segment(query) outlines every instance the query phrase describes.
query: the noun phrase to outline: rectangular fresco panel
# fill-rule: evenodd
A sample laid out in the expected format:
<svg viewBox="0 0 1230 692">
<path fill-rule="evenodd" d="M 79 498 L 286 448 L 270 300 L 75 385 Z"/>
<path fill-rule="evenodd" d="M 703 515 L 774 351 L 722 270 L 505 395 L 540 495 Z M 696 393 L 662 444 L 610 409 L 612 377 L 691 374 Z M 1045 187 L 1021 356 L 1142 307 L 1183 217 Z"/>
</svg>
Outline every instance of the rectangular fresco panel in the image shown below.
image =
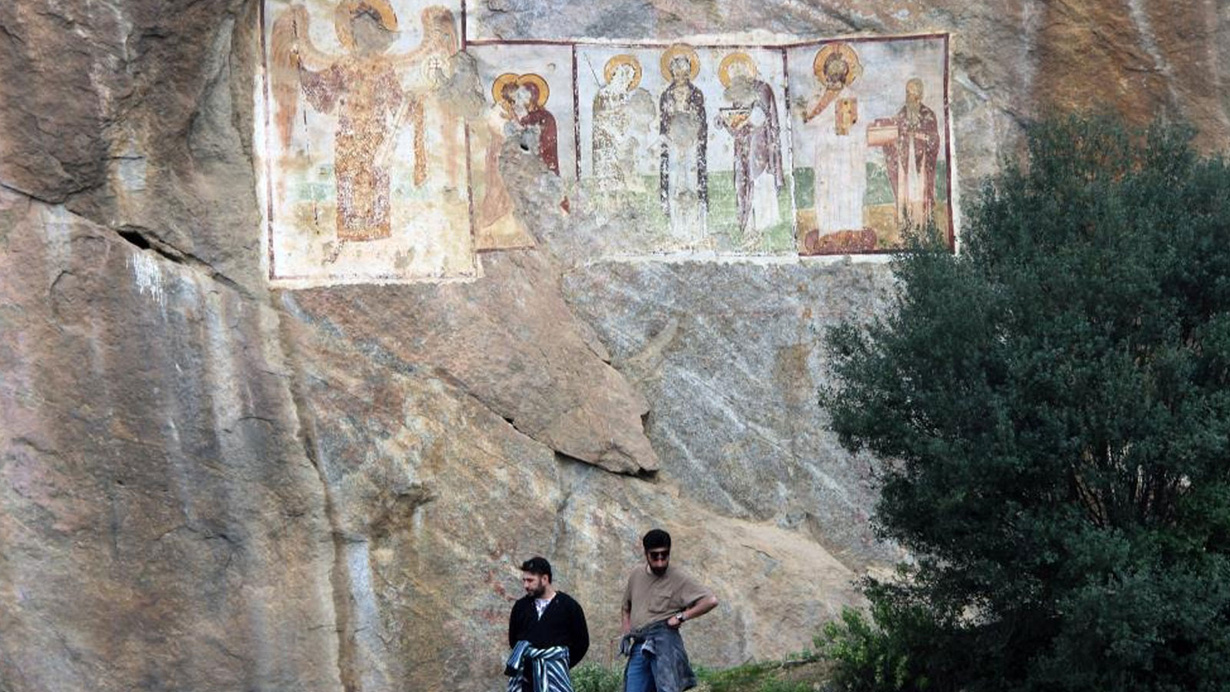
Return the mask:
<svg viewBox="0 0 1230 692">
<path fill-rule="evenodd" d="M 273 284 L 289 286 L 362 282 L 372 283 L 473 278 L 479 273 L 469 221 L 469 195 L 465 164 L 465 114 L 458 112 L 457 100 L 446 96 L 460 89 L 457 81 L 474 78 L 459 50 L 459 4 L 449 6 L 410 0 L 305 0 L 301 2 L 266 0 L 263 7 L 265 77 L 262 155 L 267 217 L 265 235 L 269 276 Z"/>
<path fill-rule="evenodd" d="M 836 254 L 900 250 L 906 228 L 932 221 L 952 246 L 947 93 L 947 36 L 931 36 L 833 41 L 794 46 L 787 50 L 788 77 L 794 103 L 791 111 L 797 235 L 801 254 Z"/>
<path fill-rule="evenodd" d="M 484 106 L 482 115 L 470 123 L 470 164 L 473 199 L 473 224 L 477 250 L 484 251 L 534 246 L 534 240 L 526 228 L 525 213 L 568 213 L 571 207 L 566 191 L 576 179 L 575 129 L 572 45 L 503 43 L 491 45 L 470 45 L 467 51 L 475 57 Z M 536 186 L 559 193 L 548 209 L 516 209 L 515 193 L 501 172 L 501 162 L 516 161 L 521 153 L 535 155 L 542 167 L 520 165 L 518 181 L 536 173 L 546 178 L 547 186 L 536 181 Z"/>
<path fill-rule="evenodd" d="M 726 254 L 794 253 L 790 190 L 791 172 L 783 54 L 780 49 L 764 48 L 634 44 L 577 45 L 578 147 L 581 179 L 595 204 L 638 211 L 643 223 L 627 230 L 628 237 L 614 246 L 629 254 L 704 250 Z"/>
<path fill-rule="evenodd" d="M 262 9 L 264 72 L 257 139 L 266 215 L 264 237 L 269 278 L 277 286 L 464 280 L 480 276 L 479 253 L 533 247 L 542 216 L 575 214 L 620 220 L 594 249 L 594 255 L 811 255 L 890 252 L 901 249 L 910 227 L 933 222 L 952 248 L 954 239 L 946 34 L 813 41 L 783 45 L 699 45 L 644 42 L 459 40 L 466 17 L 460 0 L 265 0 Z"/>
</svg>

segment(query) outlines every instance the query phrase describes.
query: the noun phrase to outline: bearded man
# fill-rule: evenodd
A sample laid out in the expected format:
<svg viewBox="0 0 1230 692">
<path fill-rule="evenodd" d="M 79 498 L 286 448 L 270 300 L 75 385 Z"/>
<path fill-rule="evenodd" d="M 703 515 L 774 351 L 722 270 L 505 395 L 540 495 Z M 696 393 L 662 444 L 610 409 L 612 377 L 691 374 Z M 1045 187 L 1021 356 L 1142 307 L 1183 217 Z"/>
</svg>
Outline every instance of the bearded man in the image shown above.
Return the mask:
<svg viewBox="0 0 1230 692">
<path fill-rule="evenodd" d="M 505 674 L 509 676 L 508 692 L 572 692 L 569 670 L 581 661 L 590 645 L 585 613 L 579 603 L 567 594 L 554 588 L 551 567 L 546 558 L 534 557 L 521 564 L 522 580 L 526 595 L 514 602 L 509 621 L 509 646 L 513 649 L 506 663 Z"/>
<path fill-rule="evenodd" d="M 719 604 L 713 592 L 676 567 L 670 567 L 671 539 L 669 533 L 660 529 L 652 529 L 641 539 L 646 562 L 634 569 L 629 577 L 622 600 L 621 630 L 624 636 L 621 642 L 621 652 L 629 658 L 625 669 L 624 692 L 681 692 L 696 686 L 696 677 L 689 663 L 680 630 L 684 624 L 710 611 Z"/>
</svg>

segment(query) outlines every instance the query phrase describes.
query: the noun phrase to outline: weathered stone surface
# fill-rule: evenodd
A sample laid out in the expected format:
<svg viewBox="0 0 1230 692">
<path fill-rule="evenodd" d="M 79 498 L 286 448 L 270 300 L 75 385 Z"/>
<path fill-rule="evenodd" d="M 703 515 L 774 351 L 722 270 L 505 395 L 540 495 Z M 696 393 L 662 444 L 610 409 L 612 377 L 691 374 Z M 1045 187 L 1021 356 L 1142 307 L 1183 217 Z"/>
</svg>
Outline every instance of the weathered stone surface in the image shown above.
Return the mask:
<svg viewBox="0 0 1230 692">
<path fill-rule="evenodd" d="M 489 689 L 497 680 L 506 645 L 508 608 L 520 592 L 516 566 L 533 553 L 550 556 L 559 587 L 577 597 L 587 610 L 593 644 L 589 660 L 618 665 L 613 653 L 618 634 L 619 598 L 627 571 L 642 561 L 636 545 L 645 527 L 661 523 L 675 533 L 678 564 L 703 576 L 726 605 L 691 628 L 692 657 L 706 665 L 805 649 L 819 625 L 855 599 L 851 584 L 853 573 L 804 534 L 768 524 L 725 518 L 659 482 L 626 479 L 586 464 L 559 459 L 546 447 L 519 433 L 455 384 L 410 367 L 389 352 L 372 358 L 373 346 L 337 338 L 333 331 L 290 321 L 286 334 L 299 344 L 300 402 L 315 458 L 322 472 L 338 555 L 334 574 L 335 600 L 343 645 L 340 662 L 343 679 L 355 689 Z"/>
<path fill-rule="evenodd" d="M 97 223 L 125 233 L 226 282 L 240 283 L 247 292 L 261 292 L 259 236 L 253 233 L 259 221 L 250 148 L 250 129 L 256 4 L 239 0 L 212 0 L 208 2 L 15 2 L 0 8 L 0 183 L 39 199 L 58 204 Z"/>
<path fill-rule="evenodd" d="M 278 341 L 276 313 L 195 271 L 136 248 L 60 207 L 6 193 L 0 203 L 0 465 L 0 675 L 5 690 L 262 689 L 339 689 L 329 572 L 333 562 L 319 476 L 304 454 Z"/>
<path fill-rule="evenodd" d="M 485 279 L 476 283 L 323 289 L 283 295 L 302 318 L 327 324 L 338 336 L 369 345 L 378 352 L 456 384 L 522 431 L 563 454 L 594 463 L 617 473 L 635 473 L 657 470 L 657 457 L 641 430 L 640 417 L 649 411 L 643 397 L 605 363 L 608 354 L 586 325 L 571 315 L 559 292 L 559 273 L 545 253 L 534 249 L 489 256 Z"/>
<path fill-rule="evenodd" d="M 483 255 L 484 278 L 472 284 L 314 289 L 269 295 L 262 270 L 251 132 L 258 47 L 256 0 L 25 0 L 0 6 L 0 459 L 0 690 L 479 690 L 498 686 L 507 609 L 518 592 L 516 563 L 537 552 L 553 560 L 561 587 L 586 605 L 595 641 L 590 661 L 611 662 L 622 580 L 639 561 L 638 535 L 661 524 L 676 536 L 675 560 L 715 587 L 724 605 L 687 628 L 695 660 L 715 667 L 802 650 L 822 621 L 855 598 L 848 581 L 896 555 L 870 541 L 865 518 L 874 495 L 863 461 L 839 451 L 816 404 L 816 388 L 829 380 L 819 333 L 836 319 L 877 310 L 890 274 L 878 264 L 586 263 L 638 219 L 607 212 L 514 151 L 500 163 L 536 249 Z M 1225 151 L 1230 140 L 1230 7 L 1218 0 L 1075 2 L 710 3 L 664 0 L 630 5 L 529 0 L 494 0 L 469 6 L 471 26 L 505 39 L 597 37 L 664 40 L 702 34 L 751 40 L 952 31 L 952 112 L 958 185 L 967 192 L 1018 148 L 1021 122 L 1054 107 L 1106 107 L 1142 122 L 1161 112 L 1193 122 L 1207 151 Z"/>
<path fill-rule="evenodd" d="M 822 339 L 825 329 L 840 321 L 880 311 L 891 277 L 886 264 L 819 262 L 779 264 L 641 261 L 599 263 L 572 271 L 565 277 L 565 292 L 578 314 L 593 322 L 612 351 L 614 365 L 647 394 L 651 411 L 646 430 L 663 460 L 661 475 L 690 499 L 729 516 L 770 522 L 807 532 L 857 571 L 872 561 L 894 559 L 894 552 L 873 538 L 867 518 L 876 495 L 868 460 L 855 458 L 841 450 L 818 401 L 818 388 L 830 383 Z M 608 309 L 611 301 L 621 305 L 619 312 Z"/>
</svg>

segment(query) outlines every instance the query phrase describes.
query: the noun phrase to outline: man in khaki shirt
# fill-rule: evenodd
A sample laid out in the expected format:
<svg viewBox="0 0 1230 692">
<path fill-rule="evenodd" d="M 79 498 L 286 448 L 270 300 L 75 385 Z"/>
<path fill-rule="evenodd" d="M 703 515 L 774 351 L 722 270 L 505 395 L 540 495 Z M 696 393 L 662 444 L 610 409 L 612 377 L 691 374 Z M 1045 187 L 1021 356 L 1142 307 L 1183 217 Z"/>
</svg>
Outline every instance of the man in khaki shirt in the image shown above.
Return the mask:
<svg viewBox="0 0 1230 692">
<path fill-rule="evenodd" d="M 695 677 L 690 667 L 679 631 L 684 623 L 712 610 L 719 602 L 712 592 L 678 569 L 669 567 L 671 537 L 665 530 L 653 529 L 642 538 L 647 563 L 635 569 L 629 577 L 622 601 L 622 629 L 629 658 L 625 674 L 625 692 L 680 692 L 696 685 Z"/>
</svg>

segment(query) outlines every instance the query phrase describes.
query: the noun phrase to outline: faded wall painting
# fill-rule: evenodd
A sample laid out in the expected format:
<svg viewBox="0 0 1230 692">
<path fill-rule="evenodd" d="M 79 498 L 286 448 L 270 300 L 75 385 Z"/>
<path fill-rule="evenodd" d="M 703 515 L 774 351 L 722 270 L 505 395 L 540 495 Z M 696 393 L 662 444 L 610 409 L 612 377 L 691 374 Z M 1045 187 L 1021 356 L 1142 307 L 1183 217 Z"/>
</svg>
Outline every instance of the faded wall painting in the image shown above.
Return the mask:
<svg viewBox="0 0 1230 692">
<path fill-rule="evenodd" d="M 571 208 L 568 189 L 576 181 L 575 118 L 573 78 L 573 50 L 571 45 L 506 44 L 468 46 L 477 63 L 478 78 L 484 100 L 481 116 L 471 121 L 469 148 L 473 209 L 472 218 L 477 250 L 483 251 L 529 247 L 535 244 L 522 214 L 568 214 Z M 517 209 L 514 187 L 528 180 L 547 189 L 550 205 Z"/>
<path fill-rule="evenodd" d="M 411 0 L 266 0 L 263 6 L 265 83 L 262 143 L 268 272 L 272 283 L 289 286 L 355 282 L 393 282 L 471 278 L 479 272 L 468 216 L 470 203 L 465 157 L 466 100 L 451 97 L 477 78 L 471 62 L 460 52 L 458 7 Z"/>
<path fill-rule="evenodd" d="M 778 256 L 893 252 L 902 249 L 911 229 L 933 224 L 951 248 L 954 244 L 946 34 L 811 41 L 779 45 L 733 45 L 606 41 L 465 39 L 465 7 L 426 0 L 265 0 L 262 11 L 265 68 L 258 133 L 268 272 L 273 284 L 292 287 L 334 283 L 436 281 L 478 278 L 481 253 L 534 247 L 543 216 L 583 214 L 620 219 L 615 232 L 594 247 L 595 255 Z"/>
<path fill-rule="evenodd" d="M 794 253 L 785 93 L 784 61 L 781 49 L 699 46 L 672 44 L 577 45 L 577 90 L 578 150 L 582 183 L 596 204 L 638 210 L 639 222 L 617 246 L 626 253 L 693 251 L 742 254 Z"/>
<path fill-rule="evenodd" d="M 951 247 L 952 239 L 947 92 L 947 35 L 832 41 L 792 46 L 787 51 L 788 77 L 793 100 L 791 114 L 796 228 L 800 254 L 838 254 L 900 250 L 906 230 L 933 222 Z"/>
</svg>

